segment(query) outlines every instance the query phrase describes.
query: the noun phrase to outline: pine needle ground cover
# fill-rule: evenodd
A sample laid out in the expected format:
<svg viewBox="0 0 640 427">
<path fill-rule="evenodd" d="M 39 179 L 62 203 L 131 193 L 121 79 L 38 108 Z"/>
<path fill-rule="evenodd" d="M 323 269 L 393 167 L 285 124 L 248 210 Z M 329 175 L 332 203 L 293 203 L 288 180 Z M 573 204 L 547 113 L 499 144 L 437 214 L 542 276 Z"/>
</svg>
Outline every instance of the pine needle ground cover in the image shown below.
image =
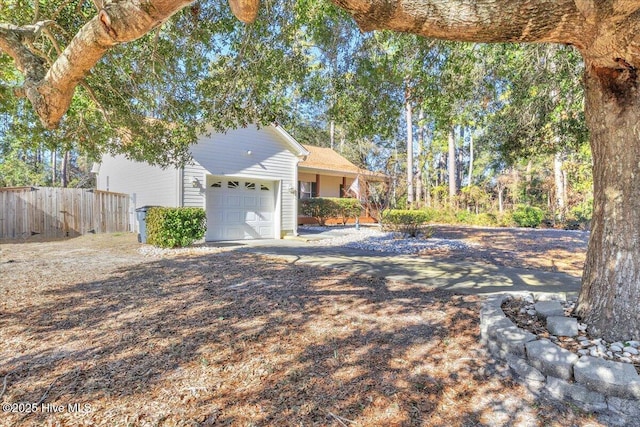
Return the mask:
<svg viewBox="0 0 640 427">
<path fill-rule="evenodd" d="M 566 406 L 535 398 L 508 377 L 504 366 L 489 357 L 478 342 L 479 297 L 459 296 L 387 280 L 292 264 L 281 260 L 227 250 L 217 253 L 154 257 L 140 256 L 134 236 L 86 236 L 59 242 L 4 244 L 0 253 L 0 393 L 4 411 L 0 416 L 0 426 L 81 425 L 134 426 L 350 426 L 599 425 L 594 419 Z M 31 414 L 24 409 L 12 413 L 12 403 L 39 404 Z"/>
</svg>

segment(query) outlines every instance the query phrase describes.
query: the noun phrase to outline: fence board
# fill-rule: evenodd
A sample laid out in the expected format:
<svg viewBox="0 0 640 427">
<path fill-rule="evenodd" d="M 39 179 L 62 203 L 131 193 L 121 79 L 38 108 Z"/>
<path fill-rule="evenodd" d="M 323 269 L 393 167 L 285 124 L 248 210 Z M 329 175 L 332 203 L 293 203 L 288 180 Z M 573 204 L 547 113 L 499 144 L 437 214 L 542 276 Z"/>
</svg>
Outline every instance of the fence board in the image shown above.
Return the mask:
<svg viewBox="0 0 640 427">
<path fill-rule="evenodd" d="M 44 237 L 72 237 L 89 233 L 125 232 L 130 230 L 128 211 L 129 207 L 129 195 L 86 189 L 78 189 L 43 187 L 17 187 L 15 188 L 0 188 L 0 239 L 28 238 L 33 235 L 40 235 Z"/>
</svg>

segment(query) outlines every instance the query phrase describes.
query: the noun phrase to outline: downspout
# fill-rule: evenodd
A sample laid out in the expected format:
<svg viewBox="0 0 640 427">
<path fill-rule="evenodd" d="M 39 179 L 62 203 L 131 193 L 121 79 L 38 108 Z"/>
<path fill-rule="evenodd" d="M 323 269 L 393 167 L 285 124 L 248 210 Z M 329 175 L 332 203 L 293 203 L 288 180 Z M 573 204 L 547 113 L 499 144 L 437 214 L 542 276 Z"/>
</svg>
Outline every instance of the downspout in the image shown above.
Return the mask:
<svg viewBox="0 0 640 427">
<path fill-rule="evenodd" d="M 181 167 L 177 169 L 177 200 L 176 202 L 178 207 L 184 207 L 184 169 L 185 168 Z"/>
</svg>

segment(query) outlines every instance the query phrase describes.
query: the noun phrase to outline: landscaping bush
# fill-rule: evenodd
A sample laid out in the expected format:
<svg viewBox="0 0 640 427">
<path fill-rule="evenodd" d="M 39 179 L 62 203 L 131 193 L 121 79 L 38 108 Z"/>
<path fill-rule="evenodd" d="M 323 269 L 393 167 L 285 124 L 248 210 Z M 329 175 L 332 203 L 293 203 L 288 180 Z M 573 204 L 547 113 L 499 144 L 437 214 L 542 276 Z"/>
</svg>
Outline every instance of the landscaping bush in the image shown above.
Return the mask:
<svg viewBox="0 0 640 427">
<path fill-rule="evenodd" d="M 424 208 L 423 210 L 428 213 L 430 222 L 441 224 L 455 224 L 457 221 L 456 214 L 453 210 L 449 209 Z"/>
<path fill-rule="evenodd" d="M 589 230 L 593 212 L 593 197 L 588 197 L 577 205 L 571 208 L 563 224 L 563 228 L 567 230 Z"/>
<path fill-rule="evenodd" d="M 341 219 L 342 225 L 346 225 L 348 218 L 355 218 L 360 216 L 362 208 L 359 200 L 354 198 L 336 198 L 332 199 L 336 205 L 336 217 Z"/>
<path fill-rule="evenodd" d="M 354 218 L 360 215 L 361 209 L 360 202 L 354 198 L 317 198 L 304 199 L 300 200 L 300 212 L 304 215 L 312 217 L 322 226 L 324 226 L 328 218 L 340 218 L 344 226 L 349 218 Z"/>
<path fill-rule="evenodd" d="M 416 237 L 421 230 L 422 226 L 429 221 L 433 217 L 430 213 L 424 210 L 400 210 L 396 209 L 385 212 L 383 219 L 385 227 L 394 231 L 402 233 L 406 236 L 412 237 Z M 432 235 L 429 231 L 428 236 Z"/>
<path fill-rule="evenodd" d="M 315 218 L 319 225 L 324 226 L 327 219 L 336 216 L 337 207 L 332 198 L 317 198 L 300 199 L 300 210 L 303 215 L 309 216 Z"/>
<path fill-rule="evenodd" d="M 498 219 L 496 215 L 492 213 L 488 213 L 480 213 L 475 216 L 473 220 L 473 225 L 483 226 L 494 227 L 498 225 Z"/>
<path fill-rule="evenodd" d="M 541 223 L 544 217 L 544 213 L 540 208 L 529 206 L 521 206 L 523 205 L 517 207 L 517 208 L 512 214 L 513 221 L 520 227 L 525 227 L 534 228 L 538 227 Z"/>
<path fill-rule="evenodd" d="M 465 224 L 473 224 L 474 220 L 475 214 L 472 213 L 466 210 L 461 210 L 456 212 L 455 217 L 457 222 Z"/>
<path fill-rule="evenodd" d="M 505 213 L 501 214 L 497 217 L 497 225 L 500 227 L 512 227 L 516 225 L 513 219 L 512 213 L 508 212 L 503 212 Z"/>
<path fill-rule="evenodd" d="M 203 238 L 206 231 L 206 214 L 203 208 L 175 208 L 153 207 L 148 210 L 145 218 L 147 230 L 147 242 L 155 246 L 166 248 L 182 247 L 190 245 L 195 241 Z"/>
</svg>

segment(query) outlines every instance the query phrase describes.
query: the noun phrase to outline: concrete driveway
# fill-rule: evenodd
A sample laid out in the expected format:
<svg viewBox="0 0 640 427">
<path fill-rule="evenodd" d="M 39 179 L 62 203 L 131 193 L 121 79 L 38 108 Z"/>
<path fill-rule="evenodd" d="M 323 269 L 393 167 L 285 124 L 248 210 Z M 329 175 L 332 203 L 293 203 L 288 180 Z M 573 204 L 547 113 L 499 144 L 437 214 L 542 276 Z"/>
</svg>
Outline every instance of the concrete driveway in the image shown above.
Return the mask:
<svg viewBox="0 0 640 427">
<path fill-rule="evenodd" d="M 444 262 L 433 257 L 410 255 L 401 255 L 362 250 L 338 246 L 323 246 L 316 244 L 318 240 L 339 235 L 340 229 L 324 231 L 307 232 L 295 239 L 245 241 L 226 243 L 230 245 L 239 245 L 237 249 L 286 259 L 292 263 L 330 268 L 427 286 L 444 289 L 464 294 L 489 294 L 509 292 L 553 293 L 563 297 L 577 296 L 580 289 L 580 279 L 564 274 L 529 269 L 498 266 L 477 262 Z"/>
</svg>

